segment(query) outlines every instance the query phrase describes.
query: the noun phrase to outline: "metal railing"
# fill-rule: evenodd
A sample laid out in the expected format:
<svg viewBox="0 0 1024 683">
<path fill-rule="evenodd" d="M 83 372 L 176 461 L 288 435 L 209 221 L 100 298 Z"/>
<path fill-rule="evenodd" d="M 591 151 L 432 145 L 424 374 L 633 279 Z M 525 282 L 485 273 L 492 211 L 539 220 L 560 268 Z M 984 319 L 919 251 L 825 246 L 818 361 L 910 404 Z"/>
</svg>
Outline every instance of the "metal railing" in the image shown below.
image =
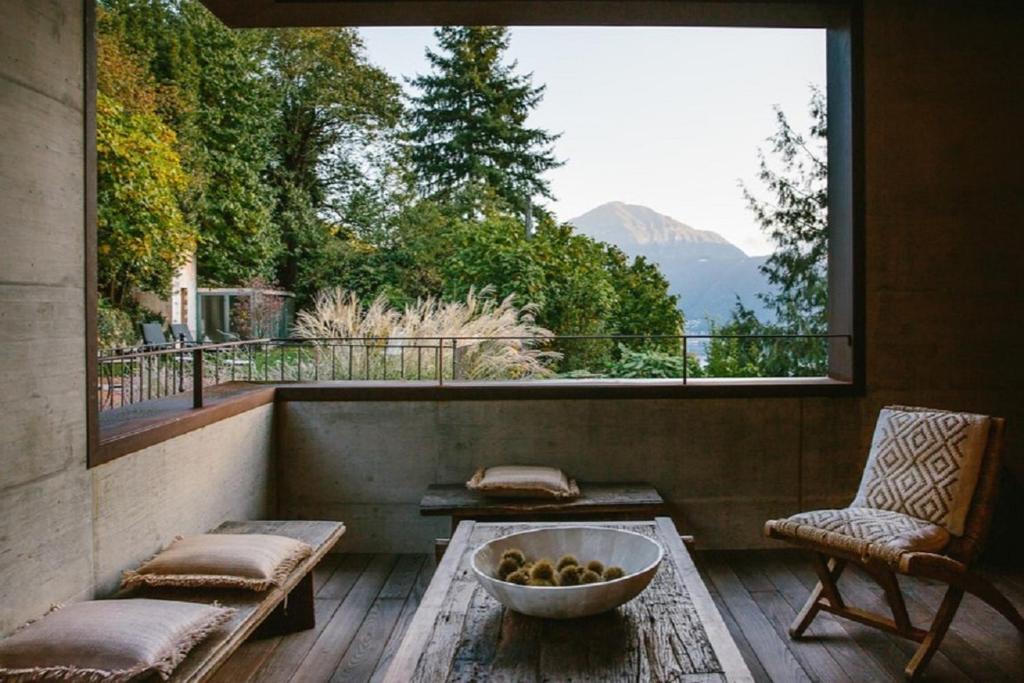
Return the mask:
<svg viewBox="0 0 1024 683">
<path fill-rule="evenodd" d="M 108 410 L 151 400 L 192 393 L 194 407 L 202 407 L 203 387 L 216 385 L 226 381 L 242 380 L 251 381 L 259 378 L 253 371 L 251 359 L 255 349 L 272 340 L 262 339 L 208 344 L 191 344 L 178 342 L 157 348 L 145 347 L 102 351 L 97 357 L 98 371 L 97 401 L 100 411 Z"/>
<path fill-rule="evenodd" d="M 99 353 L 97 399 L 101 412 L 167 397 L 189 398 L 194 408 L 202 407 L 205 388 L 231 381 L 270 382 L 371 381 L 430 381 L 439 384 L 458 380 L 591 379 L 614 377 L 646 378 L 642 374 L 622 374 L 622 368 L 594 367 L 596 360 L 624 354 L 622 350 L 655 352 L 664 366 L 653 377 L 672 377 L 688 383 L 703 346 L 714 340 L 733 340 L 749 347 L 800 343 L 820 345 L 818 352 L 824 352 L 830 340 L 843 340 L 852 345 L 851 334 L 793 334 L 747 335 L 691 334 L 683 335 L 583 335 L 548 337 L 384 337 L 259 339 L 210 344 L 175 343 L 166 347 L 111 350 Z"/>
</svg>

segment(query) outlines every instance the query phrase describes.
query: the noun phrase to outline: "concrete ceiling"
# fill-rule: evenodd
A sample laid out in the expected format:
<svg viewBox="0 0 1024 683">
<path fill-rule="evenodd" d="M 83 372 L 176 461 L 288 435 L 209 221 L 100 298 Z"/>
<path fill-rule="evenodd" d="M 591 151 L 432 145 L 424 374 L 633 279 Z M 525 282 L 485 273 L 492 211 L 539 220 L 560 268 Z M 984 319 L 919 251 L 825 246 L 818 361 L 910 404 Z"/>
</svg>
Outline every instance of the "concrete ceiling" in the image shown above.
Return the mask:
<svg viewBox="0 0 1024 683">
<path fill-rule="evenodd" d="M 810 27 L 828 26 L 848 11 L 850 3 L 845 0 L 825 0 L 818 2 L 780 2 L 776 0 L 749 2 L 734 0 L 687 1 L 683 0 L 498 0 L 485 1 L 463 0 L 201 0 L 204 4 L 229 26 L 241 28 L 301 26 L 413 26 L 458 25 L 570 25 L 623 26 L 636 25 Z"/>
</svg>

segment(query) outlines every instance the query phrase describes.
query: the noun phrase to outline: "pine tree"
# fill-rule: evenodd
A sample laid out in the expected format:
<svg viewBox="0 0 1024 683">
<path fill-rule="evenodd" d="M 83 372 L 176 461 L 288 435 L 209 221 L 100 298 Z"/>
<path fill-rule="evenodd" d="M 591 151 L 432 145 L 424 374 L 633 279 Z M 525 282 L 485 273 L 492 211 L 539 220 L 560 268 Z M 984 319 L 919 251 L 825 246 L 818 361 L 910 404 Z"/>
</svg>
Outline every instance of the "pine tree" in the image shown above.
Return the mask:
<svg viewBox="0 0 1024 683">
<path fill-rule="evenodd" d="M 501 60 L 509 42 L 508 30 L 503 27 L 443 27 L 434 30 L 441 50 L 426 52 L 433 72 L 415 77 L 411 82 L 420 92 L 412 98 L 410 133 L 411 157 L 425 193 L 434 198 L 446 199 L 489 191 L 517 210 L 527 210 L 527 197 L 538 195 L 551 198 L 549 185 L 542 177 L 543 173 L 562 164 L 553 156 L 552 145 L 559 135 L 525 126 L 526 118 L 543 98 L 544 86 L 533 87 L 530 75 L 515 74 L 516 63 L 506 64 Z"/>
<path fill-rule="evenodd" d="M 768 200 L 759 199 L 747 187 L 743 188 L 748 205 L 762 230 L 775 243 L 775 250 L 762 267 L 770 283 L 779 289 L 774 293 L 759 295 L 774 312 L 778 324 L 794 333 L 821 334 L 826 333 L 827 277 L 827 127 L 825 98 L 819 89 L 813 87 L 809 108 L 813 121 L 807 135 L 796 132 L 781 109 L 776 111 L 777 130 L 769 140 L 777 166 L 772 165 L 761 150 L 758 178 L 774 197 Z"/>
<path fill-rule="evenodd" d="M 761 199 L 744 185 L 743 192 L 749 207 L 762 230 L 774 242 L 775 250 L 760 269 L 777 290 L 759 295 L 774 315 L 776 321 L 769 323 L 759 320 L 754 312 L 737 302 L 731 318 L 725 325 L 713 327 L 713 332 L 722 335 L 817 335 L 827 333 L 827 236 L 827 125 L 825 100 L 820 90 L 813 88 L 809 108 L 813 123 L 806 135 L 795 130 L 781 110 L 776 110 L 776 132 L 769 138 L 770 156 L 759 150 L 759 179 L 771 198 Z M 706 372 L 709 376 L 818 376 L 827 373 L 827 343 L 821 338 L 753 340 L 720 337 L 709 344 Z"/>
</svg>

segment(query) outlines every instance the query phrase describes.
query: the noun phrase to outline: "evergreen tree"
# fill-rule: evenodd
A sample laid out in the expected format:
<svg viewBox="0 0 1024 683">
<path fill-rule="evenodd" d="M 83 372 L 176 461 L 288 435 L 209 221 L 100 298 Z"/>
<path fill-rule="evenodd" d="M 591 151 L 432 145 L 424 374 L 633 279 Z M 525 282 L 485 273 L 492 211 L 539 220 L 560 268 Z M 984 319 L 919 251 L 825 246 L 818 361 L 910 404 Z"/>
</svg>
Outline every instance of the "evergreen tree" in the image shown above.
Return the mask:
<svg viewBox="0 0 1024 683">
<path fill-rule="evenodd" d="M 542 177 L 543 173 L 562 164 L 554 158 L 552 146 L 558 135 L 525 126 L 526 118 L 543 98 L 544 86 L 532 86 L 531 76 L 515 74 L 516 63 L 506 64 L 501 60 L 509 42 L 508 30 L 503 27 L 444 27 L 434 30 L 441 50 L 426 52 L 433 72 L 415 77 L 411 82 L 420 92 L 412 100 L 410 132 L 411 156 L 426 195 L 436 198 L 464 197 L 466 188 L 486 187 L 518 211 L 526 211 L 528 197 L 539 195 L 551 198 L 549 185 Z"/>
<path fill-rule="evenodd" d="M 778 288 L 774 293 L 759 295 L 774 312 L 778 324 L 794 333 L 825 333 L 827 296 L 827 133 L 826 106 L 822 92 L 813 87 L 809 108 L 813 121 L 807 136 L 795 131 L 782 111 L 776 110 L 777 130 L 769 140 L 772 154 L 779 166 L 775 168 L 760 149 L 758 178 L 773 197 L 764 201 L 744 186 L 744 196 L 759 225 L 775 244 L 775 250 L 762 267 L 770 283 Z"/>
<path fill-rule="evenodd" d="M 770 139 L 771 158 L 759 149 L 760 166 L 758 178 L 771 195 L 771 199 L 760 199 L 747 187 L 742 187 L 748 205 L 762 229 L 774 242 L 775 250 L 761 268 L 776 289 L 773 293 L 759 295 L 774 313 L 775 323 L 764 323 L 738 300 L 730 321 L 712 331 L 720 335 L 827 334 L 827 132 L 826 109 L 823 93 L 813 88 L 809 108 L 813 121 L 807 136 L 797 132 L 781 110 L 776 110 L 777 129 Z M 709 344 L 706 372 L 709 376 L 818 376 L 827 373 L 827 344 L 825 339 L 754 340 L 716 339 Z"/>
</svg>

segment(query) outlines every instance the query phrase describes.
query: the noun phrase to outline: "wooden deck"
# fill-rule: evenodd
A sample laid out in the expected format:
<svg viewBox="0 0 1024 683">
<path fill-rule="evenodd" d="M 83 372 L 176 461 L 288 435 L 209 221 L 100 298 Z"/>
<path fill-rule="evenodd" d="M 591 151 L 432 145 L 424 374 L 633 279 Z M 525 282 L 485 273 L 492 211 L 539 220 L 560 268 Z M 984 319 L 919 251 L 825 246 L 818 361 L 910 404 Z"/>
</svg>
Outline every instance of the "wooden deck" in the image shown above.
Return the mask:
<svg viewBox="0 0 1024 683">
<path fill-rule="evenodd" d="M 823 613 L 817 618 L 804 641 L 790 641 L 785 631 L 816 580 L 805 556 L 791 551 L 707 552 L 696 555 L 707 585 L 757 681 L 901 681 L 903 668 L 913 652 L 913 643 Z M 426 555 L 329 555 L 315 573 L 317 628 L 302 633 L 249 642 L 220 670 L 214 680 L 222 682 L 258 681 L 263 682 L 380 681 L 434 571 L 434 561 Z M 926 681 L 1024 681 L 1024 639 L 999 615 L 971 596 L 967 596 L 941 649 L 926 672 Z M 941 587 L 926 581 L 903 579 L 911 618 L 923 624 L 941 597 Z M 849 600 L 869 609 L 882 609 L 881 590 L 869 580 L 850 570 L 839 582 Z M 1024 571 L 986 571 L 1017 605 L 1024 605 Z"/>
</svg>

